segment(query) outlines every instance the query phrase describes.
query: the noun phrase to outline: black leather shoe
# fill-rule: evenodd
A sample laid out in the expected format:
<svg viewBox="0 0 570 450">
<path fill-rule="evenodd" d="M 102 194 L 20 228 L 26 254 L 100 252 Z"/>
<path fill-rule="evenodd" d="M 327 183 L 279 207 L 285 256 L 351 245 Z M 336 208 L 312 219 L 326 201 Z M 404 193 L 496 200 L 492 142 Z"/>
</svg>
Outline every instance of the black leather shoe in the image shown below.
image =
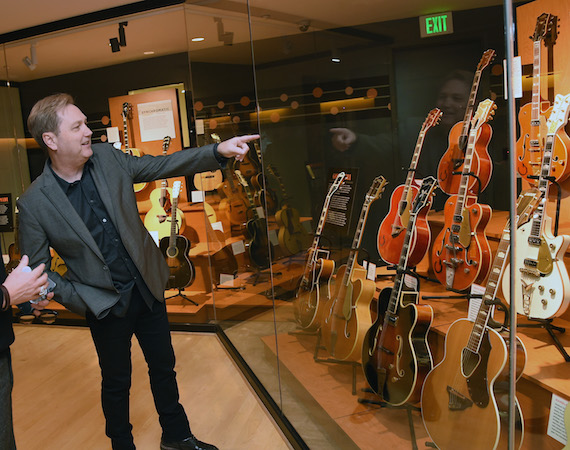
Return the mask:
<svg viewBox="0 0 570 450">
<path fill-rule="evenodd" d="M 199 440 L 193 435 L 181 441 L 168 443 L 161 440 L 160 449 L 163 450 L 219 450 L 214 445 L 208 444 Z"/>
</svg>

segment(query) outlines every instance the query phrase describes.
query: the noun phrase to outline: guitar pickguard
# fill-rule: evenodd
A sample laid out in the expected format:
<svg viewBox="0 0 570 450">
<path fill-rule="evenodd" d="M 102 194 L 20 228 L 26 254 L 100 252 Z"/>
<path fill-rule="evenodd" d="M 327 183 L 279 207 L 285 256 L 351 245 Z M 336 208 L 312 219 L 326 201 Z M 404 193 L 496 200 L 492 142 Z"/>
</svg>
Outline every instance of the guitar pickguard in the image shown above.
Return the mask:
<svg viewBox="0 0 570 450">
<path fill-rule="evenodd" d="M 488 334 L 488 331 L 485 331 L 481 341 L 481 345 L 479 351 L 479 363 L 473 371 L 471 375 L 467 377 L 467 386 L 471 398 L 477 407 L 484 408 L 489 404 L 490 398 L 490 394 L 488 388 L 488 375 L 487 370 L 491 346 Z M 464 366 L 461 370 L 465 370 Z"/>
</svg>

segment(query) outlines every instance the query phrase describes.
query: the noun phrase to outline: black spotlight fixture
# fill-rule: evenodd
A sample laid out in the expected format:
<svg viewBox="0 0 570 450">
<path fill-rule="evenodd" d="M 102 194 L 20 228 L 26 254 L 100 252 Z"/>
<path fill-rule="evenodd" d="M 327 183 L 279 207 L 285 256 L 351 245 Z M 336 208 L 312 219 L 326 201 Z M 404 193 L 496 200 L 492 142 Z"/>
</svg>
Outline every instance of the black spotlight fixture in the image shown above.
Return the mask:
<svg viewBox="0 0 570 450">
<path fill-rule="evenodd" d="M 118 28 L 119 37 L 117 38 L 110 38 L 109 41 L 109 46 L 110 46 L 113 53 L 118 52 L 120 51 L 120 47 L 125 47 L 126 45 L 126 36 L 124 27 L 128 25 L 128 22 L 123 22 L 119 23 L 119 30 Z"/>
<path fill-rule="evenodd" d="M 121 51 L 120 50 L 120 46 L 119 42 L 117 38 L 112 38 L 109 40 L 109 44 L 111 48 L 113 53 Z"/>
</svg>

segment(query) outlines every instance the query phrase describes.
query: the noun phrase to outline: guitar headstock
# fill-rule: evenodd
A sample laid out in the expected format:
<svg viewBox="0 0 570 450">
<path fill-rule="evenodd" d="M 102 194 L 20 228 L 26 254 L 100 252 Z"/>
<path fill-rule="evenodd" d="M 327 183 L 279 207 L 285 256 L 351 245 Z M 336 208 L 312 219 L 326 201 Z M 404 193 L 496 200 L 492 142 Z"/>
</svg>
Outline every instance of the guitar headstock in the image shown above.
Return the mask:
<svg viewBox="0 0 570 450">
<path fill-rule="evenodd" d="M 482 70 L 488 66 L 493 60 L 494 59 L 496 54 L 494 49 L 487 49 L 482 56 L 482 57 L 477 66 L 477 70 Z"/>
<path fill-rule="evenodd" d="M 424 178 L 417 194 L 412 205 L 411 214 L 416 214 L 420 211 L 427 205 L 437 186 L 437 179 L 432 176 L 427 176 L 429 177 Z"/>
<path fill-rule="evenodd" d="M 555 96 L 555 101 L 550 115 L 547 122 L 548 135 L 554 134 L 562 127 L 567 123 L 570 109 L 570 94 L 564 96 L 564 95 L 559 94 Z"/>
<path fill-rule="evenodd" d="M 262 154 L 260 146 L 258 143 L 259 142 L 254 142 L 253 144 L 256 151 L 257 156 L 260 163 L 261 163 L 262 159 Z"/>
<path fill-rule="evenodd" d="M 181 190 L 181 185 L 182 185 L 181 181 L 176 181 L 173 183 L 172 192 L 172 196 L 173 200 L 177 198 L 178 198 L 179 195 Z"/>
<path fill-rule="evenodd" d="M 166 154 L 170 145 L 171 141 L 171 137 L 169 136 L 165 136 L 163 139 L 163 146 L 162 144 L 163 153 Z"/>
<path fill-rule="evenodd" d="M 338 173 L 330 187 L 327 196 L 332 196 L 340 187 L 343 183 L 346 176 L 346 173 L 342 171 Z"/>
<path fill-rule="evenodd" d="M 438 125 L 440 121 L 443 114 L 443 112 L 438 108 L 433 108 L 428 114 L 422 126 L 422 131 L 425 131 L 424 132 L 428 130 L 432 127 Z"/>
<path fill-rule="evenodd" d="M 132 119 L 132 105 L 128 102 L 124 102 L 123 105 L 123 109 L 122 114 L 124 119 Z"/>
<path fill-rule="evenodd" d="M 557 36 L 557 16 L 546 13 L 542 13 L 537 19 L 536 25 L 534 33 L 530 38 L 535 42 L 542 40 L 544 39 L 545 45 L 554 44 Z"/>
<path fill-rule="evenodd" d="M 244 188 L 249 188 L 249 186 L 246 180 L 239 169 L 236 169 L 235 171 L 236 177 L 237 175 L 238 180 L 243 187 L 244 185 Z"/>
<path fill-rule="evenodd" d="M 522 225 L 530 220 L 534 211 L 538 206 L 543 196 L 543 192 L 539 189 L 534 187 L 522 192 L 521 192 L 517 200 L 516 211 L 516 227 L 518 228 Z"/>
<path fill-rule="evenodd" d="M 493 119 L 493 116 L 497 107 L 493 101 L 489 99 L 487 99 L 481 102 L 480 102 L 472 120 L 472 130 L 476 130 L 480 128 L 484 123 Z"/>
<path fill-rule="evenodd" d="M 384 190 L 388 182 L 383 176 L 377 176 L 374 180 L 365 198 L 367 203 L 371 203 L 379 198 Z"/>
</svg>

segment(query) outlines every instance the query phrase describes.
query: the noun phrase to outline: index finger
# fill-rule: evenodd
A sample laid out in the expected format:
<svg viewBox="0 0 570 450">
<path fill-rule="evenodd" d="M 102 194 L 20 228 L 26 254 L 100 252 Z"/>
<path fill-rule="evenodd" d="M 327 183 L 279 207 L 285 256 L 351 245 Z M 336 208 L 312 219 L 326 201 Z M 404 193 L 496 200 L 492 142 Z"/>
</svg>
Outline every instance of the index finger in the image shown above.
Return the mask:
<svg viewBox="0 0 570 450">
<path fill-rule="evenodd" d="M 254 134 L 256 135 L 248 135 L 240 136 L 238 139 L 243 142 L 246 143 L 255 140 L 260 139 L 260 135 L 258 134 Z"/>
</svg>

